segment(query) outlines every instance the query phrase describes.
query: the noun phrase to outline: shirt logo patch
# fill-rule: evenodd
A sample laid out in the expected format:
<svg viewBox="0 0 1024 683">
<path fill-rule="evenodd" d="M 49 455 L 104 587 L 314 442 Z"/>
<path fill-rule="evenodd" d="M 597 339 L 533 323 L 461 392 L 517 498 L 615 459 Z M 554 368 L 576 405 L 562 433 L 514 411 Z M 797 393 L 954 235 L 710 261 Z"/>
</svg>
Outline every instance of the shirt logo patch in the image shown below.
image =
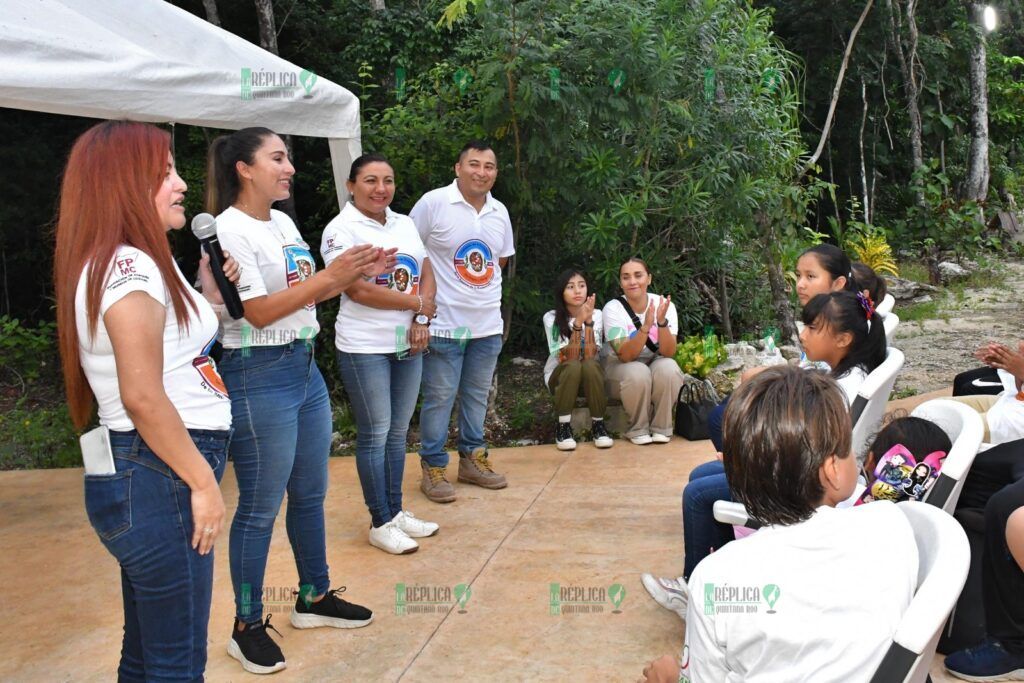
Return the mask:
<svg viewBox="0 0 1024 683">
<path fill-rule="evenodd" d="M 215 341 L 216 337 L 213 337 L 203 349 L 201 355 L 197 357 L 193 360 L 193 366 L 197 371 L 202 379 L 203 385 L 216 395 L 223 398 L 228 398 L 228 393 L 226 387 L 216 367 L 215 361 L 208 355 Z"/>
<path fill-rule="evenodd" d="M 420 273 L 420 266 L 413 256 L 403 253 L 396 254 L 397 264 L 393 273 L 378 275 L 374 284 L 387 287 L 391 290 L 404 294 L 417 295 L 419 291 Z"/>
<path fill-rule="evenodd" d="M 298 284 L 313 276 L 315 272 L 315 263 L 308 249 L 296 244 L 282 246 L 285 261 L 286 273 L 286 281 L 289 288 Z M 306 305 L 306 310 L 315 310 L 315 301 Z"/>
<path fill-rule="evenodd" d="M 456 274 L 461 281 L 473 288 L 484 288 L 494 279 L 495 269 L 495 263 L 493 259 L 491 250 L 483 241 L 473 239 L 464 243 L 456 250 L 454 260 L 454 267 Z"/>
</svg>

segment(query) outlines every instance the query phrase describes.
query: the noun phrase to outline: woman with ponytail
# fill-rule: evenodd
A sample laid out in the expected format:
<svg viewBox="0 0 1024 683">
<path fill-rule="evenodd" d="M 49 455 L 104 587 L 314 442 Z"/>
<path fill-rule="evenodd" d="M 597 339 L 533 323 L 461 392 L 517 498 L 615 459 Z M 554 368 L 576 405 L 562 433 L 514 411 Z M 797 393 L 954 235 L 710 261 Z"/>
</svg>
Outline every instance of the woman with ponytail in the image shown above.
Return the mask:
<svg viewBox="0 0 1024 683">
<path fill-rule="evenodd" d="M 370 624 L 371 611 L 337 597 L 344 588 L 330 590 L 323 511 L 328 482 L 327 466 L 331 440 L 332 414 L 326 386 L 314 359 L 313 341 L 319 331 L 315 303 L 339 294 L 362 277 L 371 278 L 385 271 L 393 254 L 367 244 L 353 246 L 318 273 L 307 244 L 288 215 L 272 208 L 273 203 L 289 198 L 294 170 L 282 139 L 267 128 L 247 128 L 216 139 L 209 150 L 207 209 L 217 217 L 219 241 L 236 257 L 242 269 L 238 289 L 245 308 L 245 319 L 224 323 L 222 338 L 224 349 L 221 369 L 230 394 L 235 430 L 231 450 L 240 498 L 231 529 L 229 551 L 236 610 L 228 651 L 250 673 L 267 674 L 285 668 L 284 655 L 267 632 L 271 616 L 263 620 L 263 582 L 275 519 L 287 492 L 287 530 L 298 573 L 298 596 L 289 619 L 295 628 L 329 627 L 352 628 Z"/>
<path fill-rule="evenodd" d="M 223 304 L 205 256 L 200 265 L 201 297 L 189 286 L 173 259 L 166 232 L 185 226 L 183 199 L 187 187 L 175 170 L 168 133 L 150 124 L 111 120 L 92 127 L 76 140 L 64 171 L 56 233 L 55 282 L 60 350 L 71 418 L 78 429 L 88 424 L 98 403 L 100 429 L 109 431 L 110 463 L 86 462 L 85 503 L 89 520 L 106 548 L 119 561 L 125 621 L 118 680 L 202 680 L 207 660 L 207 631 L 213 579 L 213 547 L 226 513 L 218 482 L 224 470 L 231 423 L 230 403 L 215 364 L 208 355 L 218 330 L 217 308 Z M 237 265 L 229 258 L 223 269 L 230 280 L 237 280 Z"/>
</svg>

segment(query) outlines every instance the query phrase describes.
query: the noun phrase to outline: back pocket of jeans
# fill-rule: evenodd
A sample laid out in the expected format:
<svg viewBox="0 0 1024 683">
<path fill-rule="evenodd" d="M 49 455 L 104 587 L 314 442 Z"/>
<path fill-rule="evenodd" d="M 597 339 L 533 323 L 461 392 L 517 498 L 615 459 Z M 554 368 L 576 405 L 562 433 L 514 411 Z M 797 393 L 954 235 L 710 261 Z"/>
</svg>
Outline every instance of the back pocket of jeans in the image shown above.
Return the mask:
<svg viewBox="0 0 1024 683">
<path fill-rule="evenodd" d="M 85 488 L 85 501 L 88 518 L 97 534 L 105 541 L 111 541 L 129 530 L 132 526 L 131 509 L 131 481 L 132 469 L 109 475 L 86 475 L 84 484 Z"/>
</svg>

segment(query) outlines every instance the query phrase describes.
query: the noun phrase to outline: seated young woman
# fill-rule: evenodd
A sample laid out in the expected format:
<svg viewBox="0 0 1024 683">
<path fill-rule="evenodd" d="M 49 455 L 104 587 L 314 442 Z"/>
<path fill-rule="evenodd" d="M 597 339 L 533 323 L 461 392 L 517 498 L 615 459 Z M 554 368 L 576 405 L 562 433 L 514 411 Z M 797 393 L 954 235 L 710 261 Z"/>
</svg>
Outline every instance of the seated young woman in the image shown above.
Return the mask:
<svg viewBox="0 0 1024 683">
<path fill-rule="evenodd" d="M 634 445 L 661 444 L 671 441 L 675 411 L 684 376 L 674 358 L 678 328 L 678 316 L 670 296 L 661 296 L 647 292 L 653 278 L 645 262 L 638 258 L 630 258 L 620 265 L 620 285 L 624 295 L 605 304 L 603 311 L 604 338 L 608 341 L 608 349 L 604 354 L 607 395 L 621 401 L 630 422 L 625 435 Z"/>
<path fill-rule="evenodd" d="M 554 286 L 555 308 L 544 315 L 543 322 L 549 354 L 544 370 L 545 384 L 552 393 L 557 417 L 556 445 L 559 450 L 574 450 L 577 444 L 571 425 L 571 415 L 577 398 L 581 393 L 585 396 L 591 417 L 591 432 L 594 443 L 598 448 L 608 448 L 614 445 L 606 430 L 604 416 L 607 403 L 604 382 L 604 371 L 597 358 L 601 346 L 603 333 L 602 312 L 595 309 L 596 299 L 584 274 L 574 268 L 561 272 Z"/>
<path fill-rule="evenodd" d="M 822 362 L 832 369 L 829 374 L 840 386 L 849 406 L 869 373 L 884 361 L 886 352 L 885 332 L 881 320 L 864 297 L 844 290 L 816 296 L 807 303 L 802 312 L 803 328 L 801 341 L 810 363 Z M 716 500 L 731 500 L 729 482 L 723 462 L 713 461 L 694 468 L 683 492 L 684 551 L 684 574 L 677 578 L 656 577 L 651 574 L 642 574 L 642 582 L 655 601 L 684 618 L 688 600 L 687 581 L 696 565 L 714 549 L 719 549 L 735 538 L 732 526 L 714 521 L 713 506 Z M 822 372 L 813 368 L 805 368 L 809 372 Z"/>
<path fill-rule="evenodd" d="M 767 526 L 741 543 L 731 544 L 704 559 L 690 577 L 689 588 L 704 599 L 690 605 L 686 614 L 686 647 L 677 680 L 728 682 L 748 682 L 794 680 L 822 682 L 865 680 L 883 658 L 902 615 L 914 597 L 919 561 L 913 530 L 905 516 L 890 501 L 839 510 L 836 505 L 852 496 L 859 471 L 851 449 L 851 425 L 845 394 L 832 377 L 791 367 L 772 367 L 738 388 L 726 414 L 724 462 L 736 499 Z M 836 588 L 854 586 L 879 573 L 878 538 L 887 539 L 883 581 L 873 582 L 868 600 L 861 591 Z"/>
</svg>

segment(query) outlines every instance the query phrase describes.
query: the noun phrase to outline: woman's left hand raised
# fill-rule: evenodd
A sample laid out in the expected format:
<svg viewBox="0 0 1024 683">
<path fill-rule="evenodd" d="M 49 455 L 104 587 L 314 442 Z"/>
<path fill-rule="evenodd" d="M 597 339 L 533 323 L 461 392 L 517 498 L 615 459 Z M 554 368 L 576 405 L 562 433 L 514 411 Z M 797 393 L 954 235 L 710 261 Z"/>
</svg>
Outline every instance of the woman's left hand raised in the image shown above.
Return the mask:
<svg viewBox="0 0 1024 683">
<path fill-rule="evenodd" d="M 657 308 L 656 318 L 659 324 L 664 324 L 666 321 L 666 317 L 671 303 L 671 299 L 670 295 L 663 296 Z"/>
</svg>

